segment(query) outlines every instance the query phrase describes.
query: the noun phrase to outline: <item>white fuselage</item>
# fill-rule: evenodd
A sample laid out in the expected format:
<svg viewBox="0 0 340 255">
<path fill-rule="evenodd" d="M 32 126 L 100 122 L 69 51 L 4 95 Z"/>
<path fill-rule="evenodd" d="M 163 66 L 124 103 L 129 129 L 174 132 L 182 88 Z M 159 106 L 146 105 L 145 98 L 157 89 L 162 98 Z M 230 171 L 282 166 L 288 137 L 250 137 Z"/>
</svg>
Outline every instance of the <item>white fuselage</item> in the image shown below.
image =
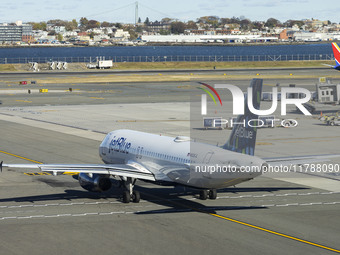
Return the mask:
<svg viewBox="0 0 340 255">
<path fill-rule="evenodd" d="M 261 174 L 261 167 L 265 162 L 261 159 L 257 157 L 229 151 L 212 145 L 194 142 L 186 137 L 176 137 L 176 138 L 129 130 L 117 130 L 109 133 L 104 139 L 99 148 L 99 154 L 105 164 L 129 164 L 140 169 L 152 172 L 155 177 L 157 183 L 169 183 L 178 184 L 200 188 L 224 188 L 253 178 Z"/>
</svg>

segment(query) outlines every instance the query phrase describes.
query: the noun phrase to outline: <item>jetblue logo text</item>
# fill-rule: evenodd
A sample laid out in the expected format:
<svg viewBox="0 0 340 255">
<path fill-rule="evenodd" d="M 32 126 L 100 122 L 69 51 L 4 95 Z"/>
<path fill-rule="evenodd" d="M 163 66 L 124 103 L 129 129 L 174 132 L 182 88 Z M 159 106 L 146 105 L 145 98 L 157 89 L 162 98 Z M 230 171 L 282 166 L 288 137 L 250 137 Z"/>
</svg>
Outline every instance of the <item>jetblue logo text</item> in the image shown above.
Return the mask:
<svg viewBox="0 0 340 255">
<path fill-rule="evenodd" d="M 127 138 L 121 137 L 116 138 L 116 136 L 114 136 L 109 145 L 109 152 L 112 151 L 120 152 L 124 153 L 128 153 L 129 148 L 131 147 L 131 143 L 129 142 L 127 142 Z"/>
</svg>

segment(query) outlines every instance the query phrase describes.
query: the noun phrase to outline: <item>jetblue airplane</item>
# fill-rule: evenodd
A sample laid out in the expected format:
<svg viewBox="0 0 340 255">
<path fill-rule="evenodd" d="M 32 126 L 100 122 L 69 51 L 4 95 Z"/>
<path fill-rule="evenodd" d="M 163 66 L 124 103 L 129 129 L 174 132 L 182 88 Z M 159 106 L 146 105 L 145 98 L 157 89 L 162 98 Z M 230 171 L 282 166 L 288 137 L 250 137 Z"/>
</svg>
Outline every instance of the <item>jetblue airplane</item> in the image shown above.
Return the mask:
<svg viewBox="0 0 340 255">
<path fill-rule="evenodd" d="M 333 53 L 335 61 L 335 66 L 330 65 L 326 64 L 323 65 L 329 66 L 335 69 L 336 70 L 340 71 L 340 47 L 336 44 L 338 43 L 333 42 L 332 45 Z"/>
<path fill-rule="evenodd" d="M 37 168 L 45 172 L 49 172 L 55 175 L 65 172 L 77 172 L 80 186 L 91 192 L 101 192 L 109 190 L 112 184 L 111 178 L 120 180 L 123 191 L 123 202 L 128 203 L 132 201 L 138 203 L 140 199 L 140 193 L 133 188 L 137 179 L 161 185 L 181 185 L 199 189 L 201 200 L 217 198 L 217 190 L 250 180 L 260 175 L 268 165 L 280 165 L 280 166 L 324 161 L 336 155 L 327 155 L 261 159 L 254 155 L 257 129 L 240 123 L 247 122 L 251 119 L 258 119 L 258 116 L 250 112 L 247 105 L 247 94 L 245 100 L 245 114 L 238 116 L 236 123 L 227 142 L 221 147 L 196 142 L 187 137 L 180 136 L 174 137 L 163 136 L 131 130 L 118 130 L 108 133 L 100 145 L 99 154 L 104 164 L 4 164 L 0 166 L 11 168 Z M 254 108 L 259 110 L 263 79 L 253 79 L 251 84 Z"/>
</svg>

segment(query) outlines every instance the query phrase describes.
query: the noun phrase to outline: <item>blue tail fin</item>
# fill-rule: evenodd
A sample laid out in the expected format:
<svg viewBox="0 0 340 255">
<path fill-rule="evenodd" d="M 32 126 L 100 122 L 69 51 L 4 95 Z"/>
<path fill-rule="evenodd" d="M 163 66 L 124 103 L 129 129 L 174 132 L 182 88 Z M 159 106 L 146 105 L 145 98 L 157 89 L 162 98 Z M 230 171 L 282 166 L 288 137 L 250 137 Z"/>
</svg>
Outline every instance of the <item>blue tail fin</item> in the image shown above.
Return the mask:
<svg viewBox="0 0 340 255">
<path fill-rule="evenodd" d="M 250 155 L 254 155 L 256 140 L 256 135 L 257 127 L 250 127 L 247 122 L 250 120 L 258 119 L 258 115 L 253 114 L 248 108 L 247 99 L 247 95 L 245 95 L 244 105 L 245 104 L 244 111 L 245 115 L 239 115 L 234 123 L 233 127 L 232 132 L 227 143 L 221 148 L 228 150 Z M 252 79 L 250 86 L 253 92 L 252 95 L 253 96 L 252 100 L 254 108 L 258 110 L 260 109 L 260 105 L 262 89 L 263 79 Z M 251 125 L 256 126 L 255 122 L 251 122 Z"/>
</svg>

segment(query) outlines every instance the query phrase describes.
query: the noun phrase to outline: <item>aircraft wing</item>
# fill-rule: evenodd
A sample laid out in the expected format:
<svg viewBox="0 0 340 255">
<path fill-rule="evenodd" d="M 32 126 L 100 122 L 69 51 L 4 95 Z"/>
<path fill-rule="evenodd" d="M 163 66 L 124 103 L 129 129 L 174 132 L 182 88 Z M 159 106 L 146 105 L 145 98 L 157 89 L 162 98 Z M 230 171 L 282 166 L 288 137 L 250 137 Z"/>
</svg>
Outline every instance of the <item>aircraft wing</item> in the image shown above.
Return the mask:
<svg viewBox="0 0 340 255">
<path fill-rule="evenodd" d="M 322 63 L 322 65 L 327 66 L 334 68 L 335 66 L 327 64 Z"/>
<path fill-rule="evenodd" d="M 2 167 L 10 168 L 33 169 L 39 169 L 44 172 L 51 172 L 54 176 L 58 173 L 70 172 L 81 173 L 106 174 L 119 176 L 126 177 L 130 177 L 145 180 L 156 181 L 153 173 L 144 168 L 141 168 L 133 165 L 125 164 L 1 164 L 0 167 L 2 171 Z"/>
<path fill-rule="evenodd" d="M 328 161 L 332 158 L 340 157 L 340 155 L 338 154 L 327 154 L 325 155 L 320 155 L 300 156 L 287 157 L 267 158 L 263 158 L 269 165 L 276 166 L 282 166 L 295 165 L 306 164 L 322 162 Z"/>
</svg>

